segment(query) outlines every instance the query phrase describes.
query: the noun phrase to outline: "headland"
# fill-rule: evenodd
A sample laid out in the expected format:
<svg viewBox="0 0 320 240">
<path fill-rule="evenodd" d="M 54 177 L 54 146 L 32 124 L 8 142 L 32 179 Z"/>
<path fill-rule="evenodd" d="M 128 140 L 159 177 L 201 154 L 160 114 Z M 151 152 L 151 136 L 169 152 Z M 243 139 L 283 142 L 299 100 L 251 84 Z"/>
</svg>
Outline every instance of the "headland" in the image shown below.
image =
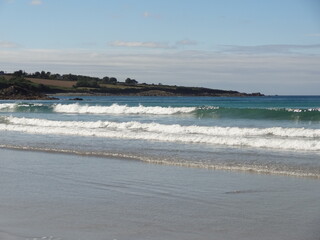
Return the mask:
<svg viewBox="0 0 320 240">
<path fill-rule="evenodd" d="M 63 75 L 59 74 L 52 74 L 49 72 L 38 72 L 29 74 L 21 70 L 12 73 L 2 74 L 0 77 L 0 99 L 9 99 L 47 100 L 51 98 L 47 95 L 68 95 L 73 96 L 90 95 L 113 96 L 200 96 L 223 97 L 236 97 L 259 96 L 265 96 L 259 92 L 255 93 L 247 93 L 231 90 L 224 90 L 199 87 L 191 87 L 171 85 L 140 83 L 134 79 L 128 78 L 122 82 L 113 77 L 107 77 L 101 78 L 79 75 L 67 74 Z"/>
</svg>

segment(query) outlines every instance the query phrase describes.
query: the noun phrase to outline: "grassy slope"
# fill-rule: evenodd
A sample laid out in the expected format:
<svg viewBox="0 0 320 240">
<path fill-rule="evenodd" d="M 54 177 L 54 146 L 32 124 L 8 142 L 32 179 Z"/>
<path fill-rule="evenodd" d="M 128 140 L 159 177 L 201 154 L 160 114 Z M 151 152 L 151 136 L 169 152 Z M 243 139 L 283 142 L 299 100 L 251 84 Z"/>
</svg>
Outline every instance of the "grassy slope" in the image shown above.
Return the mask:
<svg viewBox="0 0 320 240">
<path fill-rule="evenodd" d="M 76 90 L 72 87 L 78 82 L 74 81 L 55 80 L 32 78 L 25 78 L 28 80 L 35 83 L 50 86 L 57 88 L 61 88 L 64 90 L 70 88 L 71 92 L 72 91 Z M 146 85 L 142 84 L 132 85 L 127 85 L 123 83 L 119 83 L 115 84 L 99 84 L 101 88 L 114 89 L 145 89 L 146 87 L 152 89 L 156 89 L 160 87 L 158 86 L 160 85 L 154 85 L 150 84 Z M 177 88 L 174 86 L 170 86 L 164 85 L 166 86 L 161 86 L 160 88 L 164 90 L 169 89 L 174 90 Z M 77 88 L 80 89 L 85 89 L 83 88 Z"/>
<path fill-rule="evenodd" d="M 65 81 L 57 80 L 41 79 L 29 78 L 25 78 L 30 81 L 38 84 L 42 84 L 44 85 L 57 87 L 68 88 L 72 88 L 76 83 L 76 81 Z"/>
<path fill-rule="evenodd" d="M 0 76 L 0 99 L 28 99 L 32 100 L 49 99 L 43 92 L 44 92 L 49 89 L 50 90 L 47 86 L 34 83 L 26 79 L 18 77 L 6 76 Z"/>
<path fill-rule="evenodd" d="M 116 95 L 130 95 L 153 96 L 244 96 L 247 94 L 243 94 L 236 91 L 229 91 L 213 89 L 194 87 L 184 87 L 178 86 L 160 85 L 146 84 L 128 85 L 124 83 L 110 84 L 100 84 L 100 88 L 91 88 L 81 87 L 77 88 L 73 87 L 76 83 L 75 81 L 51 80 L 47 79 L 25 78 L 37 87 L 42 86 L 46 93 L 88 93 L 96 93 Z M 7 79 L 9 79 L 13 76 L 3 76 Z"/>
</svg>

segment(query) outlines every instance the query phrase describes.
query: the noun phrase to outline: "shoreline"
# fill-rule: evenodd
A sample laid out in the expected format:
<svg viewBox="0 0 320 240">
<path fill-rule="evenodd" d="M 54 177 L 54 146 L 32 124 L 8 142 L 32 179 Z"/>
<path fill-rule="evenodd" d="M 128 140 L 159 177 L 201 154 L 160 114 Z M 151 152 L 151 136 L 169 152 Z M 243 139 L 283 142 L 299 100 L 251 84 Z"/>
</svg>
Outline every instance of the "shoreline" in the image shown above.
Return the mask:
<svg viewBox="0 0 320 240">
<path fill-rule="evenodd" d="M 281 170 L 276 171 L 276 170 L 271 171 L 263 168 L 263 166 L 255 166 L 249 165 L 245 166 L 234 166 L 218 164 L 219 165 L 211 165 L 205 166 L 202 164 L 183 162 L 172 162 L 164 160 L 152 159 L 148 156 L 147 158 L 136 155 L 132 155 L 117 153 L 91 152 L 82 152 L 74 150 L 68 149 L 56 149 L 38 148 L 23 146 L 8 146 L 0 145 L 0 149 L 18 151 L 22 151 L 39 153 L 58 154 L 64 154 L 74 156 L 94 158 L 97 157 L 106 159 L 110 158 L 118 160 L 134 161 L 148 165 L 160 165 L 170 167 L 170 166 L 175 167 L 191 169 L 199 169 L 208 170 L 213 172 L 217 171 L 220 172 L 241 173 L 251 175 L 281 176 L 285 177 L 294 178 L 304 178 L 309 179 L 320 180 L 320 175 L 313 173 L 300 173 L 288 172 Z"/>
<path fill-rule="evenodd" d="M 61 96 L 110 96 L 129 97 L 178 97 L 218 97 L 216 98 L 223 97 L 240 97 L 238 98 L 247 97 L 265 97 L 265 95 L 258 96 L 258 95 L 243 94 L 235 95 L 227 95 L 229 94 L 223 95 L 195 95 L 189 94 L 191 95 L 185 94 L 187 95 L 179 94 L 161 94 L 163 93 L 157 94 L 142 94 L 138 93 L 124 94 L 101 93 L 96 92 L 98 93 L 91 92 L 93 93 L 73 92 L 67 92 L 63 93 L 44 93 L 48 96 L 58 97 Z"/>
</svg>

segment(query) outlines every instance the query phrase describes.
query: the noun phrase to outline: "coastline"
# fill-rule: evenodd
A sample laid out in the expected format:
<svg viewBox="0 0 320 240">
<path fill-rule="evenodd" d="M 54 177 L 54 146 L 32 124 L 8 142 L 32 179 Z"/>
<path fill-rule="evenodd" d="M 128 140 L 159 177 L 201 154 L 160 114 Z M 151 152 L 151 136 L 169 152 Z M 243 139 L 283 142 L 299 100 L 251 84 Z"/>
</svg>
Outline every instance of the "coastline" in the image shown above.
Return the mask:
<svg viewBox="0 0 320 240">
<path fill-rule="evenodd" d="M 44 93 L 43 96 L 36 96 L 38 95 L 30 96 L 1 96 L 0 94 L 0 100 L 55 100 L 59 99 L 60 96 L 80 96 L 78 97 L 85 96 L 106 96 L 133 97 L 240 97 L 238 98 L 245 97 L 262 97 L 265 95 L 248 95 L 244 94 L 234 95 L 227 95 L 229 94 L 223 95 L 188 95 L 178 94 L 154 93 L 150 94 L 146 93 L 128 94 L 123 94 L 101 93 L 96 93 L 70 92 L 67 92 L 63 93 Z"/>
<path fill-rule="evenodd" d="M 70 96 L 91 96 L 162 96 L 166 97 L 171 96 L 192 96 L 233 97 L 258 96 L 265 96 L 259 92 L 253 93 L 246 93 L 230 90 L 226 90 L 198 87 L 192 87 L 155 84 L 147 84 L 145 83 L 139 84 L 135 79 L 128 82 L 106 82 L 102 79 L 98 79 L 90 77 L 73 75 L 74 78 L 79 80 L 75 81 L 68 80 L 67 75 L 65 80 L 50 79 L 50 75 L 43 79 L 29 75 L 21 71 L 14 74 L 7 74 L 0 77 L 0 99 L 9 100 L 19 99 L 20 100 L 49 100 L 46 95 L 60 94 Z"/>
<path fill-rule="evenodd" d="M 57 97 L 62 96 L 125 96 L 152 97 L 201 97 L 262 97 L 266 95 L 257 95 L 243 94 L 233 95 L 229 94 L 215 95 L 206 95 L 208 94 L 200 95 L 190 95 L 186 94 L 186 95 L 181 94 L 177 94 L 161 92 L 157 92 L 147 93 L 143 92 L 141 93 L 121 94 L 104 93 L 88 92 L 67 92 L 63 93 L 46 93 L 47 96 Z"/>
<path fill-rule="evenodd" d="M 284 240 L 317 239 L 319 235 L 319 225 L 318 200 L 320 195 L 318 179 L 292 178 L 283 176 L 261 175 L 252 174 L 148 164 L 141 162 L 122 159 L 105 158 L 38 152 L 0 149 L 1 159 L 0 190 L 1 234 L 14 240 L 39 239 L 63 240 L 90 239 L 165 239 L 250 239 L 279 239 Z"/>
</svg>

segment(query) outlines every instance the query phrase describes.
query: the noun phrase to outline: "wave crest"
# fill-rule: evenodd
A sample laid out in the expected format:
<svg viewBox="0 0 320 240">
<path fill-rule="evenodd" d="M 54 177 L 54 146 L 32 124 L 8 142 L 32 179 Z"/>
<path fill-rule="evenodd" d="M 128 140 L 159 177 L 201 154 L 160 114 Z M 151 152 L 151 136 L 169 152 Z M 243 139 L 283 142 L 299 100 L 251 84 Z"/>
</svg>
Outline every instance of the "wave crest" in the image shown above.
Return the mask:
<svg viewBox="0 0 320 240">
<path fill-rule="evenodd" d="M 113 104 L 110 106 L 99 106 L 81 105 L 76 103 L 74 104 L 58 104 L 54 107 L 54 111 L 60 113 L 83 114 L 138 114 L 161 115 L 170 115 L 174 114 L 191 113 L 197 109 L 194 107 L 171 107 L 149 106 L 145 106 L 141 105 L 137 106 L 132 106 Z"/>
<path fill-rule="evenodd" d="M 52 104 L 30 103 L 2 103 L 0 106 L 0 112 L 40 112 L 49 113 L 53 112 L 55 113 L 99 115 L 115 115 L 119 114 L 124 115 L 165 115 L 186 114 L 190 117 L 202 118 L 231 119 L 278 120 L 301 121 L 305 121 L 320 122 L 320 108 L 242 108 L 222 107 L 216 106 L 186 107 L 142 106 L 144 105 L 133 106 L 114 104 L 107 106 L 98 106 L 86 104 L 72 103 L 74 104 L 64 104 L 56 103 Z"/>
<path fill-rule="evenodd" d="M 228 127 L 183 126 L 177 124 L 171 125 L 166 125 L 157 123 L 123 122 L 98 121 L 94 122 L 68 121 L 55 121 L 43 119 L 22 118 L 12 117 L 5 117 L 4 123 L 0 123 L 0 130 L 5 131 L 16 131 L 34 134 L 50 134 L 67 135 L 86 136 L 106 138 L 134 139 L 139 140 L 188 143 L 193 143 L 243 147 L 266 148 L 289 150 L 320 151 L 320 129 L 288 128 L 275 127 L 271 128 L 250 128 Z"/>
</svg>

